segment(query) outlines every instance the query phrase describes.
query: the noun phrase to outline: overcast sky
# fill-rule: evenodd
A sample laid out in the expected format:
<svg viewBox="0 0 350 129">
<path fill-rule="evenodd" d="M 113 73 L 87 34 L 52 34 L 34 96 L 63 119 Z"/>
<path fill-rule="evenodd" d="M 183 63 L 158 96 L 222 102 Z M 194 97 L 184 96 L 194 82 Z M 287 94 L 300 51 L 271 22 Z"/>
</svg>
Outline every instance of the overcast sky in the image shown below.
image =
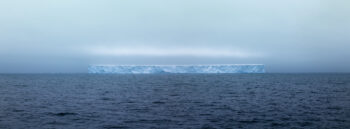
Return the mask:
<svg viewBox="0 0 350 129">
<path fill-rule="evenodd" d="M 266 64 L 266 72 L 350 72 L 350 0 L 344 0 L 29 0 L 2 0 L 0 4 L 0 73 L 34 73 L 57 72 L 82 73 L 87 72 L 87 67 L 92 64 L 179 64 Z"/>
</svg>

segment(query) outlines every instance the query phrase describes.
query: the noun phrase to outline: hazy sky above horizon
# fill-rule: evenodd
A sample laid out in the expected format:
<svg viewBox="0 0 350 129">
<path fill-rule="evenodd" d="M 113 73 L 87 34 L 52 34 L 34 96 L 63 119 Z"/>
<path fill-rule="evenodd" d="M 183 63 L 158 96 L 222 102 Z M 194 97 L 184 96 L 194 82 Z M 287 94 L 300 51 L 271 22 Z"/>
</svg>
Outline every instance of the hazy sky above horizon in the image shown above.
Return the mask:
<svg viewBox="0 0 350 129">
<path fill-rule="evenodd" d="M 176 0 L 170 1 L 160 0 L 35 0 L 9 0 L 0 2 L 0 73 L 34 73 L 57 72 L 62 73 L 67 72 L 74 73 L 86 72 L 89 64 L 161 64 L 165 65 L 172 64 L 265 64 L 268 72 L 350 72 L 350 0 L 218 0 Z"/>
</svg>

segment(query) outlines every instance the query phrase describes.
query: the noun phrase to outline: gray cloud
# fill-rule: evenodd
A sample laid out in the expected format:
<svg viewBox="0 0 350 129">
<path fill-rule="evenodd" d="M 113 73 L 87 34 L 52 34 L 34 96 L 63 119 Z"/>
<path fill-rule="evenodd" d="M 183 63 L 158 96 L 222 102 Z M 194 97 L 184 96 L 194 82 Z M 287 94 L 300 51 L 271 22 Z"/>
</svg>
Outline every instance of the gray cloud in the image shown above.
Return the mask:
<svg viewBox="0 0 350 129">
<path fill-rule="evenodd" d="M 110 0 L 94 1 L 68 0 L 52 1 L 34 0 L 30 1 L 20 0 L 0 1 L 0 65 L 0 72 L 86 72 L 86 67 L 90 64 L 190 64 L 245 63 L 266 64 L 269 72 L 350 72 L 350 61 L 346 61 L 350 56 L 350 39 L 348 35 L 350 31 L 350 2 L 346 0 L 288 0 L 284 1 L 276 0 L 239 0 L 235 1 L 229 0 L 214 1 L 210 0 L 179 0 L 175 1 L 153 0 L 147 1 L 139 0 L 117 1 Z M 86 51 L 86 46 L 95 51 L 94 46 L 102 46 L 104 51 L 99 50 L 98 54 L 91 54 Z"/>
</svg>

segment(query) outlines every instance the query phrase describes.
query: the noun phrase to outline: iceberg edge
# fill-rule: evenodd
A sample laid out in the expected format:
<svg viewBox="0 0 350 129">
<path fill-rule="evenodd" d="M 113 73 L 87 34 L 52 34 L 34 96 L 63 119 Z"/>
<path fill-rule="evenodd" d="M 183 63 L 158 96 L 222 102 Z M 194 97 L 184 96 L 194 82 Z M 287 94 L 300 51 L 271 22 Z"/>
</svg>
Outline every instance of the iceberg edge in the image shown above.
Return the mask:
<svg viewBox="0 0 350 129">
<path fill-rule="evenodd" d="M 89 66 L 88 71 L 88 73 L 107 74 L 147 74 L 168 73 L 265 73 L 265 66 L 262 64 L 219 64 L 217 65 L 93 65 Z"/>
</svg>

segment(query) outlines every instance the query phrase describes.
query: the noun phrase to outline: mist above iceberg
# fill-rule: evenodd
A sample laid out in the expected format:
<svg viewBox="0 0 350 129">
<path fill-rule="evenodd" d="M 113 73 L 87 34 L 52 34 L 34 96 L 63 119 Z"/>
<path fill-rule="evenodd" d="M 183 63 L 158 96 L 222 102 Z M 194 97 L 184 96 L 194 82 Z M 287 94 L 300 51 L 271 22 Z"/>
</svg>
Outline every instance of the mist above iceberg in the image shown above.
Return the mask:
<svg viewBox="0 0 350 129">
<path fill-rule="evenodd" d="M 265 73 L 265 68 L 263 64 L 226 64 L 222 65 L 92 65 L 88 68 L 88 72 L 91 73 L 104 73 L 109 74 L 107 73 L 120 74 L 143 74 L 164 73 Z"/>
</svg>

